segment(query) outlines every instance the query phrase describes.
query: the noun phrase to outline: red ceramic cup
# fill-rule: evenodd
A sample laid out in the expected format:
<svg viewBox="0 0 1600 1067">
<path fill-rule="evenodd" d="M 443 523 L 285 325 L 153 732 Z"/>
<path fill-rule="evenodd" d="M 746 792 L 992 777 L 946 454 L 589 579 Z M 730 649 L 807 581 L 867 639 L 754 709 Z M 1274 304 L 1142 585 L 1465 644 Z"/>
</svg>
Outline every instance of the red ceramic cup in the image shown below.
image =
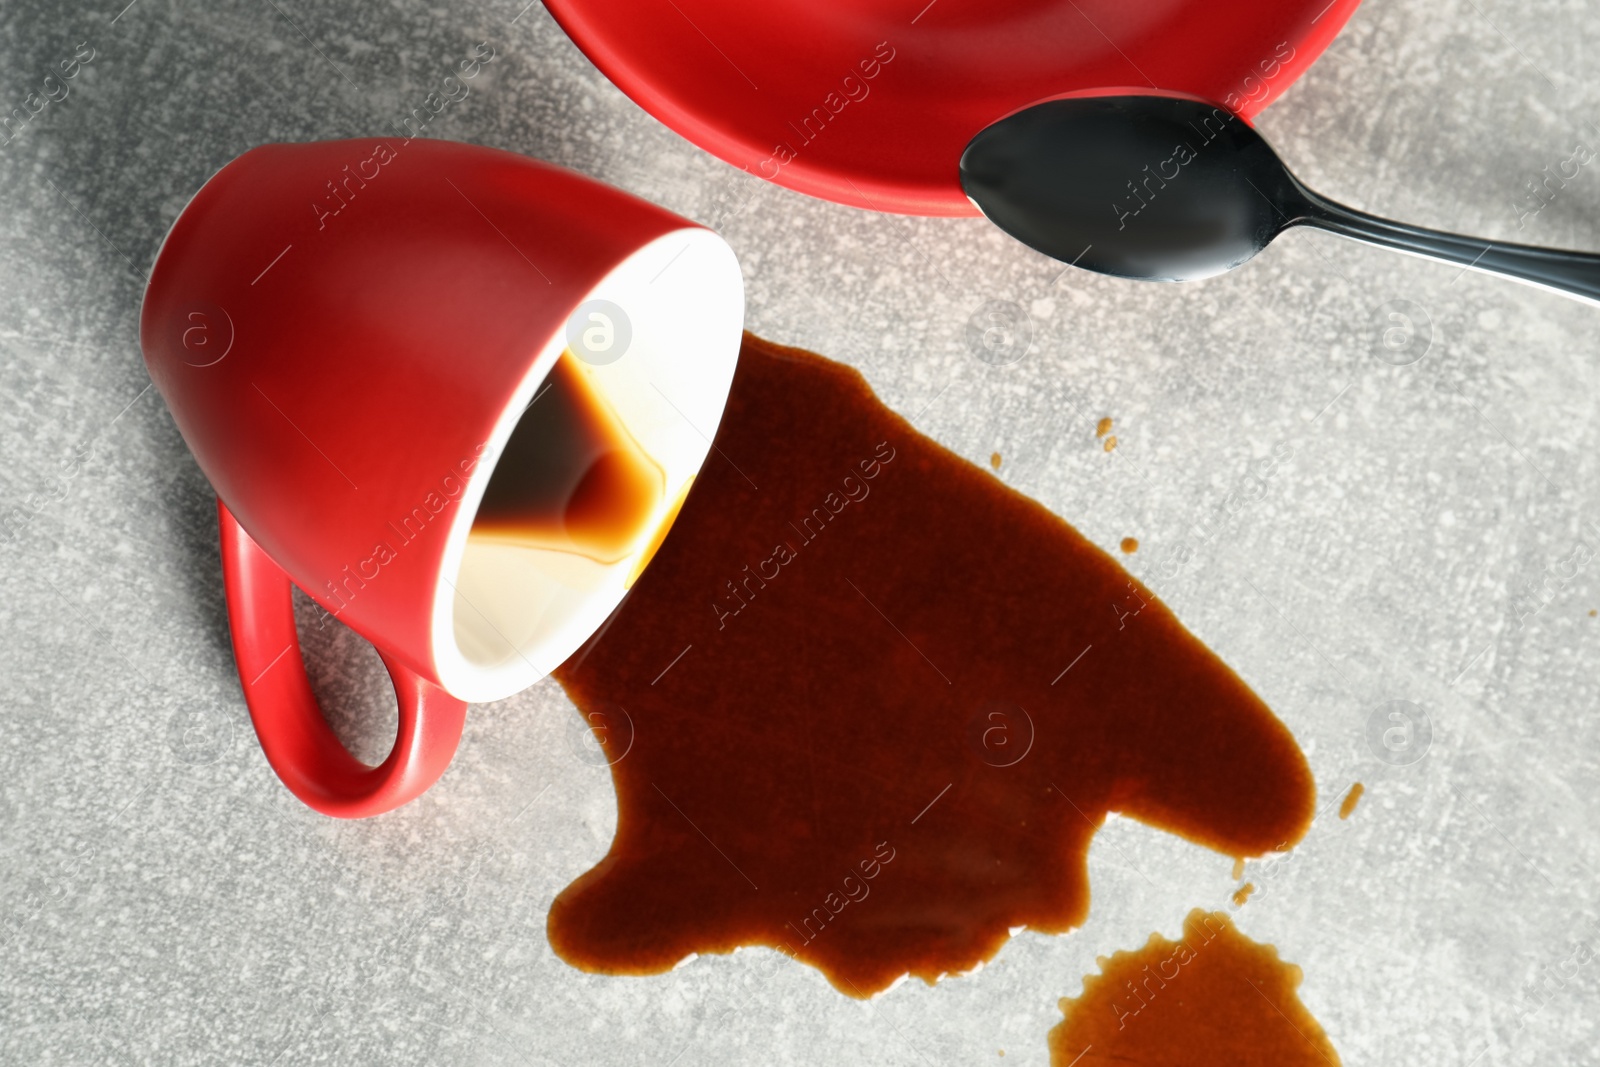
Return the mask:
<svg viewBox="0 0 1600 1067">
<path fill-rule="evenodd" d="M 203 187 L 177 219 L 155 262 L 142 308 L 141 341 L 149 371 L 219 501 L 223 573 L 237 667 L 256 730 L 272 768 L 301 801 L 332 816 L 359 817 L 391 810 L 428 788 L 450 762 L 461 733 L 466 703 L 506 698 L 540 679 L 581 645 L 617 605 L 704 459 L 726 400 L 740 342 L 744 290 L 734 254 L 716 234 L 637 198 L 562 169 L 503 151 L 433 140 L 381 138 L 257 147 L 227 165 Z M 578 353 L 590 387 L 660 472 L 662 491 L 633 539 L 602 563 L 475 535 L 476 514 L 491 480 L 526 476 L 498 461 L 520 420 L 539 416 L 539 388 L 565 349 Z M 395 747 L 382 766 L 368 767 L 346 752 L 320 713 L 303 667 L 291 604 L 290 582 L 375 645 L 394 680 L 400 719 Z"/>
</svg>

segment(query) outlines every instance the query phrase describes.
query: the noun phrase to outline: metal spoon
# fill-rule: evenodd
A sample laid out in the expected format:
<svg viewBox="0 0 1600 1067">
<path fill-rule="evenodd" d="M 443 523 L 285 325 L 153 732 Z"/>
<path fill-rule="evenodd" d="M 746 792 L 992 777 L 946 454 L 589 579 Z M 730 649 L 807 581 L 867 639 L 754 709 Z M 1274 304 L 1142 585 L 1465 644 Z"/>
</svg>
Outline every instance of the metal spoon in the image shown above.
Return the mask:
<svg viewBox="0 0 1600 1067">
<path fill-rule="evenodd" d="M 1126 278 L 1173 281 L 1207 278 L 1241 266 L 1292 225 L 1312 225 L 1365 242 L 1497 274 L 1600 303 L 1600 256 L 1492 242 L 1395 223 L 1330 202 L 1299 183 L 1255 129 L 1220 107 L 1184 97 L 1142 95 L 1061 99 L 1032 106 L 986 128 L 970 141 L 960 161 L 961 182 L 969 198 L 994 224 L 1038 251 L 1085 269 Z"/>
</svg>

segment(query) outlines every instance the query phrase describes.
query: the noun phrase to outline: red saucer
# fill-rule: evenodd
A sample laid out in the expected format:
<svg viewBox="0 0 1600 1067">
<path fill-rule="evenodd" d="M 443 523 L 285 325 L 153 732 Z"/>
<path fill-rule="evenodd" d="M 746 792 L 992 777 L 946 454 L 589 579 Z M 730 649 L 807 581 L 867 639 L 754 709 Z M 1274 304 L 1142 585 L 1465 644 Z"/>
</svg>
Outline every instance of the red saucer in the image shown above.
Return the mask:
<svg viewBox="0 0 1600 1067">
<path fill-rule="evenodd" d="M 596 65 L 629 96 L 671 128 L 733 165 L 803 193 L 876 210 L 952 216 L 977 214 L 959 185 L 958 159 L 972 135 L 1007 114 L 1044 100 L 1085 91 L 1171 91 L 1213 100 L 1249 118 L 1271 102 L 1321 54 L 1360 0 L 787 0 L 544 0 L 558 21 Z"/>
</svg>

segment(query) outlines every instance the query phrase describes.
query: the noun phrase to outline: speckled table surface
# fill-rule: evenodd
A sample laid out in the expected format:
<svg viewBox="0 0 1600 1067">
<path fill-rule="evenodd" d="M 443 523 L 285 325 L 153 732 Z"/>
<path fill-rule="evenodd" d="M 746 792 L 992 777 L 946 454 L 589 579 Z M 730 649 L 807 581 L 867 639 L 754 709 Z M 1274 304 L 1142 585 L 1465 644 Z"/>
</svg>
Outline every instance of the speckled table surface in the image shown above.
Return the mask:
<svg viewBox="0 0 1600 1067">
<path fill-rule="evenodd" d="M 72 85 L 0 151 L 0 920 L 0 1061 L 7 1063 L 872 1063 L 1047 1063 L 1045 1034 L 1098 956 L 1178 929 L 1188 908 L 1223 905 L 1233 887 L 1227 859 L 1114 817 L 1091 849 L 1092 917 L 1070 937 L 1017 936 L 981 973 L 854 1003 L 804 966 L 763 967 L 754 952 L 701 960 L 662 977 L 617 980 L 578 973 L 550 953 L 543 926 L 553 895 L 604 854 L 616 817 L 608 777 L 569 744 L 575 712 L 552 681 L 472 713 L 455 765 L 423 800 L 377 821 L 333 822 L 304 809 L 275 780 L 254 743 L 227 641 L 212 496 L 142 367 L 135 328 L 145 274 L 170 221 L 206 176 L 255 143 L 361 135 L 390 122 L 477 41 L 493 40 L 498 57 L 432 133 L 549 158 L 718 226 L 742 259 L 751 330 L 851 362 L 923 431 L 979 462 L 1000 451 L 1002 476 L 1109 547 L 1131 534 L 1144 543 L 1129 565 L 1268 700 L 1304 743 L 1325 806 L 1361 780 L 1368 795 L 1349 822 L 1325 808 L 1293 859 L 1251 871 L 1260 888 L 1238 922 L 1305 969 L 1303 997 L 1349 1064 L 1600 1063 L 1600 970 L 1577 945 L 1597 938 L 1600 608 L 1593 488 L 1600 469 L 1596 311 L 1573 300 L 1299 231 L 1235 275 L 1187 287 L 1139 286 L 1062 270 L 977 220 L 904 220 L 813 201 L 738 173 L 666 130 L 605 82 L 539 6 L 499 0 L 374 5 L 140 0 L 129 6 L 13 0 L 0 11 L 0 109 L 14 106 L 83 41 L 94 53 Z M 1313 188 L 1381 214 L 1501 239 L 1600 249 L 1600 179 L 1586 167 L 1533 215 L 1523 186 L 1585 145 L 1598 148 L 1600 17 L 1565 0 L 1368 0 L 1326 55 L 1259 123 Z M 314 678 L 358 754 L 382 755 L 391 699 L 375 653 L 348 633 L 309 651 Z M 993 301 L 1031 331 L 1026 356 L 1002 368 L 974 358 L 965 329 Z M 1114 416 L 1121 447 L 1108 458 L 1080 411 Z M 1381 743 L 1396 711 L 1416 722 L 1408 746 Z M 1291 455 L 1262 480 L 1251 465 L 1276 451 Z"/>
</svg>

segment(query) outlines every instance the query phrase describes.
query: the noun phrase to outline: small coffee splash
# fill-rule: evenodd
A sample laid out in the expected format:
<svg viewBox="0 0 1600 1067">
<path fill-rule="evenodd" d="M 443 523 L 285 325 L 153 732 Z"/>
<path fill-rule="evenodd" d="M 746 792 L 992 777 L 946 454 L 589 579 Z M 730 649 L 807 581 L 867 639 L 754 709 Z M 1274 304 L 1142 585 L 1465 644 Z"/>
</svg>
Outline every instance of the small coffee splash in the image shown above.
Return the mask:
<svg viewBox="0 0 1600 1067">
<path fill-rule="evenodd" d="M 1138 1064 L 1150 1067 L 1236 1067 L 1245 1063 L 1283 1067 L 1339 1067 L 1340 1058 L 1322 1028 L 1299 1001 L 1296 991 L 1303 977 L 1300 968 L 1280 960 L 1276 949 L 1244 938 L 1225 914 L 1195 910 L 1185 920 L 1182 940 L 1176 943 L 1154 934 L 1143 948 L 1100 958 L 1100 973 L 1086 978 L 1081 996 L 1060 1001 L 1065 1019 L 1048 1034 L 1052 1067 Z"/>
<path fill-rule="evenodd" d="M 652 564 L 601 633 L 555 674 L 590 723 L 604 721 L 619 818 L 609 854 L 556 897 L 548 916 L 549 939 L 560 957 L 588 971 L 613 974 L 664 973 L 689 956 L 766 945 L 821 970 L 841 992 L 867 997 L 909 974 L 930 982 L 989 960 L 1018 927 L 1059 934 L 1082 924 L 1088 911 L 1087 847 L 1112 811 L 1232 856 L 1256 856 L 1298 841 L 1313 815 L 1313 780 L 1295 740 L 1257 696 L 1113 559 L 1048 510 L 922 435 L 879 402 L 856 370 L 747 335 L 716 445 Z"/>
<path fill-rule="evenodd" d="M 1242 907 L 1248 900 L 1250 896 L 1254 893 L 1256 888 L 1254 883 L 1246 882 L 1236 890 L 1231 899 L 1236 907 Z"/>
<path fill-rule="evenodd" d="M 1132 554 L 1138 551 L 1139 546 L 1139 542 L 1136 538 L 1130 537 L 1126 537 L 1121 540 L 1120 546 L 1121 550 L 1124 554 Z"/>
<path fill-rule="evenodd" d="M 1113 427 L 1113 420 L 1110 416 L 1101 418 L 1097 424 L 1096 433 L 1097 438 L 1103 438 L 1108 435 Z"/>
<path fill-rule="evenodd" d="M 997 451 L 991 454 L 990 461 L 990 465 L 992 469 L 998 471 L 1002 464 L 1002 455 Z"/>
<path fill-rule="evenodd" d="M 1360 782 L 1353 784 L 1341 803 L 1339 814 L 1340 820 L 1347 820 L 1355 810 L 1364 793 L 1364 785 Z"/>
</svg>

